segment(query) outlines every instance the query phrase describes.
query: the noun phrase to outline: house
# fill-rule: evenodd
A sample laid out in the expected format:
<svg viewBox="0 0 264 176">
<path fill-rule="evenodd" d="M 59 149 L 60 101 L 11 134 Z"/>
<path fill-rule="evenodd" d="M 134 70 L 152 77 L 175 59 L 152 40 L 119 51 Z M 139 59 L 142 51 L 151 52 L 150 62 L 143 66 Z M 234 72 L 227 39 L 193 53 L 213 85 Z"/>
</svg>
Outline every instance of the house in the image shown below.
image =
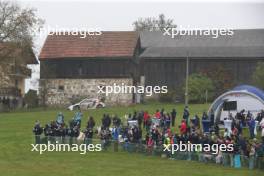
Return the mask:
<svg viewBox="0 0 264 176">
<path fill-rule="evenodd" d="M 258 62 L 264 59 L 264 29 L 246 29 L 244 30 L 235 30 L 233 36 L 220 36 L 216 39 L 209 36 L 179 36 L 172 38 L 169 36 L 164 36 L 162 32 L 143 32 L 139 33 L 131 31 L 122 31 L 102 32 L 102 35 L 83 38 L 79 36 L 66 35 L 48 36 L 39 57 L 40 61 L 40 90 L 43 102 L 50 105 L 63 105 L 72 103 L 73 99 L 88 97 L 101 97 L 105 98 L 108 104 L 130 104 L 136 101 L 137 94 L 114 94 L 106 97 L 105 94 L 97 94 L 98 86 L 113 85 L 113 83 L 131 85 L 158 86 L 168 86 L 168 88 L 179 90 L 184 86 L 186 74 L 186 62 L 188 57 L 189 63 L 189 74 L 203 72 L 209 69 L 213 70 L 217 66 L 221 66 L 228 70 L 235 84 L 251 84 L 251 76 Z"/>
<path fill-rule="evenodd" d="M 1 81 L 0 88 L 0 110 L 3 109 L 3 106 L 13 107 L 22 105 L 22 97 L 24 96 L 25 92 L 25 79 L 31 77 L 31 70 L 26 66 L 29 64 L 38 64 L 38 62 L 32 50 L 30 49 L 26 51 L 14 45 L 10 46 L 12 45 L 5 43 L 1 43 L 0 46 L 1 55 L 0 74 L 0 83 Z M 16 103 L 12 103 L 12 102 L 12 101 Z"/>
</svg>

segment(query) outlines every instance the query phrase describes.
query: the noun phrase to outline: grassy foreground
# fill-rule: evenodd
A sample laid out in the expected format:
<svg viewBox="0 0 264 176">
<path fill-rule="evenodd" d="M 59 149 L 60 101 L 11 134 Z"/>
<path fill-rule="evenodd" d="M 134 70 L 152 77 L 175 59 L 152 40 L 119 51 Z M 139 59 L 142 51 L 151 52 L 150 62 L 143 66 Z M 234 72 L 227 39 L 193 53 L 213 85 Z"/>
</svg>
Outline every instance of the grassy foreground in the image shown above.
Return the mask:
<svg viewBox="0 0 264 176">
<path fill-rule="evenodd" d="M 196 162 L 184 161 L 179 161 L 164 159 L 157 157 L 147 156 L 139 154 L 131 154 L 123 152 L 113 153 L 112 151 L 100 152 L 91 152 L 81 156 L 78 152 L 69 152 L 61 153 L 57 152 L 44 153 L 42 156 L 35 152 L 31 152 L 31 143 L 33 143 L 32 130 L 35 120 L 39 119 L 42 125 L 55 118 L 59 110 L 36 110 L 31 112 L 0 113 L 0 175 L 11 176 L 56 176 L 60 175 L 69 176 L 106 175 L 110 176 L 145 175 L 152 175 L 150 176 L 160 175 L 211 176 L 211 175 L 218 176 L 226 175 L 227 176 L 259 176 L 264 175 L 262 171 L 255 170 L 251 171 L 246 169 L 235 169 L 212 164 L 208 164 Z M 175 107 L 178 112 L 177 126 L 182 115 L 183 105 L 167 104 L 152 104 L 148 105 L 139 105 L 128 107 L 117 107 L 95 110 L 91 110 L 84 112 L 83 122 L 86 122 L 88 116 L 93 115 L 97 122 L 96 126 L 100 124 L 103 113 L 116 114 L 122 116 L 126 113 L 136 110 L 147 110 L 152 114 L 157 109 L 163 108 L 168 111 Z M 196 111 L 200 116 L 203 111 L 208 109 L 208 105 L 190 105 L 190 109 L 192 116 Z M 67 121 L 73 116 L 73 112 L 62 110 Z"/>
</svg>

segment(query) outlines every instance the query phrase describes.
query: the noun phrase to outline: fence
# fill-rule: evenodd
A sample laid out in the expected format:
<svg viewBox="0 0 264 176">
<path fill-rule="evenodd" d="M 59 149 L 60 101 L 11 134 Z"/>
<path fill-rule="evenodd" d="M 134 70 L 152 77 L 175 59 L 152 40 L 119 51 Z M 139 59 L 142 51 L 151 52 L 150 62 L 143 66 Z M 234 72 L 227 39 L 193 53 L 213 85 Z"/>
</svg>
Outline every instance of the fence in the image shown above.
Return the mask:
<svg viewBox="0 0 264 176">
<path fill-rule="evenodd" d="M 137 143 L 123 142 L 119 142 L 112 140 L 89 139 L 79 140 L 74 137 L 53 137 L 49 136 L 47 137 L 35 136 L 35 142 L 41 144 L 47 144 L 49 140 L 49 142 L 55 144 L 55 142 L 59 144 L 79 144 L 79 145 L 84 143 L 89 144 L 101 144 L 103 150 L 108 151 L 120 152 L 137 153 L 149 156 L 154 156 L 171 159 L 176 160 L 184 160 L 201 162 L 206 163 L 212 163 L 219 164 L 226 167 L 244 168 L 255 169 L 259 169 L 264 171 L 264 157 L 249 157 L 241 155 L 236 155 L 229 153 L 222 153 L 222 155 L 216 155 L 200 152 L 182 152 L 178 151 L 173 154 L 167 151 L 163 151 L 163 146 L 157 146 L 149 147 L 142 143 L 141 141 Z"/>
</svg>

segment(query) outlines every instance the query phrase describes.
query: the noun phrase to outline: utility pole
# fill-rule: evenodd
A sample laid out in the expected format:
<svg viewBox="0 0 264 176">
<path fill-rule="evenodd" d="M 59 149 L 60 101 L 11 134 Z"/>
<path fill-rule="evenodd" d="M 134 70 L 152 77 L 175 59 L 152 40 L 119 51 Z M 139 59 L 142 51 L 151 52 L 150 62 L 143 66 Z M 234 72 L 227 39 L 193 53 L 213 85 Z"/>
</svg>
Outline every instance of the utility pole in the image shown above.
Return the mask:
<svg viewBox="0 0 264 176">
<path fill-rule="evenodd" d="M 208 101 L 208 92 L 207 88 L 205 93 L 206 105 Z"/>
<path fill-rule="evenodd" d="M 185 106 L 188 106 L 188 85 L 189 71 L 189 58 L 188 53 L 187 51 L 186 64 L 186 78 L 185 93 Z"/>
</svg>

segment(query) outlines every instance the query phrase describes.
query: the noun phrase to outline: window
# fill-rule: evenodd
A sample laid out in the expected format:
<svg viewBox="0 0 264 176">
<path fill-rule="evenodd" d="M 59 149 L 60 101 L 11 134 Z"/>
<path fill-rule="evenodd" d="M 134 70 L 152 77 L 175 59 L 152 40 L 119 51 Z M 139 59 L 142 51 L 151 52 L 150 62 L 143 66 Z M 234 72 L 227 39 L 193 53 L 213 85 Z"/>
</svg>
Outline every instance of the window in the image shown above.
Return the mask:
<svg viewBox="0 0 264 176">
<path fill-rule="evenodd" d="M 82 64 L 79 64 L 78 69 L 78 73 L 79 75 L 83 75 L 83 71 Z"/>
</svg>

